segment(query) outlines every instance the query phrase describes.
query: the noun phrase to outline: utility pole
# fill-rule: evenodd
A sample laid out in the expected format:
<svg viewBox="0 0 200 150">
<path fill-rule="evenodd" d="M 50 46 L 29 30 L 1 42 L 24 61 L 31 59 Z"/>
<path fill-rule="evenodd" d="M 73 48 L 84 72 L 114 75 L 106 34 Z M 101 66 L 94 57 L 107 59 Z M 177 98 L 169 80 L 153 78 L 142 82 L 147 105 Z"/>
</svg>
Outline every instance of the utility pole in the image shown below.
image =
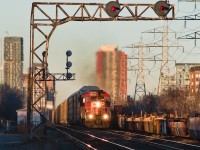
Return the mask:
<svg viewBox="0 0 200 150">
<path fill-rule="evenodd" d="M 191 33 L 177 38 L 180 39 L 193 39 L 195 43 L 194 44 L 195 48 L 197 45 L 197 40 L 199 40 L 200 38 L 200 31 L 198 31 Z"/>
<path fill-rule="evenodd" d="M 200 0 L 178 0 L 178 2 L 194 2 L 195 4 L 195 10 L 197 7 L 197 2 Z"/>
<path fill-rule="evenodd" d="M 200 19 L 200 13 L 197 13 L 197 14 L 185 16 L 175 18 L 177 19 L 175 20 L 181 21 L 179 20 L 183 20 L 184 22 L 184 27 L 186 27 L 187 20 L 188 21 L 199 21 Z M 194 44 L 196 48 L 197 42 L 198 39 L 199 41 L 200 37 L 200 31 L 196 31 L 192 33 L 191 33 L 178 37 L 178 39 L 193 39 L 195 43 Z M 181 2 L 195 2 L 195 10 L 196 8 L 196 3 L 199 1 L 195 0 L 178 0 Z"/>
</svg>

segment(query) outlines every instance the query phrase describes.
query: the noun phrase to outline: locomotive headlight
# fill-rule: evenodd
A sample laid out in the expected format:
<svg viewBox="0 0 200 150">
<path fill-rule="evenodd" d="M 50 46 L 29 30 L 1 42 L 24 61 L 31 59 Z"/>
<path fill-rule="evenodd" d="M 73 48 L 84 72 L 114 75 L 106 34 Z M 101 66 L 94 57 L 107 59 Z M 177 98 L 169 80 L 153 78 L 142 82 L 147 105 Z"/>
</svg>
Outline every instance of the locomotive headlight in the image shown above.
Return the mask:
<svg viewBox="0 0 200 150">
<path fill-rule="evenodd" d="M 99 108 L 100 108 L 101 104 L 100 102 L 96 102 L 96 107 Z"/>
<path fill-rule="evenodd" d="M 104 114 L 103 117 L 103 119 L 108 119 L 109 116 L 106 114 Z"/>
<path fill-rule="evenodd" d="M 89 119 L 92 119 L 93 117 L 93 115 L 91 114 L 89 114 Z"/>
</svg>

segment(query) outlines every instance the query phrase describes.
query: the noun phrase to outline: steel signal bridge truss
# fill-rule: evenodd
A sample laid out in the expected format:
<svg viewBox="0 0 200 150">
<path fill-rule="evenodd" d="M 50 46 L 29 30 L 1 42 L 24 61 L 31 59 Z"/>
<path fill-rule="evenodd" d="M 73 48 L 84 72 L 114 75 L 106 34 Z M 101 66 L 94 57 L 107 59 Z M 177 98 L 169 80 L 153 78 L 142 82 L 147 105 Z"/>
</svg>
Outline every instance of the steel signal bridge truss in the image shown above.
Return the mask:
<svg viewBox="0 0 200 150">
<path fill-rule="evenodd" d="M 29 86 L 28 90 L 27 111 L 27 125 L 30 133 L 34 132 L 31 126 L 33 121 L 32 119 L 33 111 L 37 111 L 45 119 L 45 109 L 41 109 L 41 101 L 47 101 L 46 96 L 46 86 L 50 76 L 52 76 L 54 80 L 60 79 L 59 77 L 55 78 L 56 74 L 49 74 L 47 67 L 47 59 L 49 51 L 49 47 L 50 39 L 57 26 L 64 24 L 71 21 L 127 21 L 150 20 L 171 20 L 175 19 L 175 10 L 173 4 L 169 4 L 169 9 L 167 15 L 163 16 L 157 16 L 154 11 L 154 4 L 119 4 L 120 6 L 119 14 L 114 18 L 109 16 L 106 12 L 106 4 L 100 3 L 70 3 L 38 2 L 34 2 L 32 5 L 30 25 L 30 67 Z M 38 74 L 41 70 L 35 72 L 34 65 L 36 63 L 42 64 L 42 70 L 44 74 L 43 78 L 38 80 Z M 34 94 L 33 96 L 34 85 L 36 85 L 40 92 L 40 93 L 34 101 Z M 61 74 L 63 80 L 67 80 L 65 74 Z M 41 80 L 45 83 L 45 87 L 40 86 Z M 41 56 L 42 53 L 46 55 Z M 37 37 L 40 36 L 40 38 Z"/>
</svg>

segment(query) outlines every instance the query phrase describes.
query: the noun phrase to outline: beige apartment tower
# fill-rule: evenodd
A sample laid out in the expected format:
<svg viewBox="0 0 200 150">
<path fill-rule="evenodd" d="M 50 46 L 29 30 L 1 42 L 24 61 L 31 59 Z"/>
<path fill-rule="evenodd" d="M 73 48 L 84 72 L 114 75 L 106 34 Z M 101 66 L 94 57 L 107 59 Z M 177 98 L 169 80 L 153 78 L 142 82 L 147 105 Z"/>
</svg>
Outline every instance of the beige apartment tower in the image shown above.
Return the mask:
<svg viewBox="0 0 200 150">
<path fill-rule="evenodd" d="M 4 82 L 12 88 L 16 88 L 22 91 L 23 89 L 22 81 L 23 69 L 23 59 L 24 61 L 23 52 L 23 38 L 21 37 L 5 37 L 4 40 Z"/>
</svg>

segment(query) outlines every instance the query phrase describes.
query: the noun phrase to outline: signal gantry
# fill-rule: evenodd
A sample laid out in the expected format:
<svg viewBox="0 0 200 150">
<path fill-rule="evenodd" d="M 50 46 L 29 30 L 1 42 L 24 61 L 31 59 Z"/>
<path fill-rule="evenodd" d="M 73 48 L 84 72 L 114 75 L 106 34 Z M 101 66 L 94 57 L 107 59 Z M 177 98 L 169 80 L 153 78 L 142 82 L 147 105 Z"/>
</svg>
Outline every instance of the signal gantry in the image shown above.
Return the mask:
<svg viewBox="0 0 200 150">
<path fill-rule="evenodd" d="M 41 101 L 44 100 L 46 101 L 46 87 L 41 87 L 39 82 L 36 77 L 36 74 L 33 69 L 35 62 L 39 62 L 43 64 L 43 71 L 45 72 L 42 78 L 46 86 L 46 81 L 48 81 L 47 67 L 47 61 L 49 50 L 50 39 L 52 36 L 57 26 L 64 24 L 71 21 L 127 21 L 150 20 L 175 20 L 175 5 L 171 4 L 166 1 L 159 1 L 155 4 L 134 4 L 126 3 L 122 4 L 117 1 L 115 2 L 110 2 L 106 4 L 100 3 L 84 3 L 46 2 L 33 2 L 32 5 L 30 25 L 30 68 L 28 93 L 27 106 L 27 124 L 28 130 L 32 137 L 34 131 L 31 124 L 33 121 L 32 119 L 33 111 L 36 111 L 45 118 L 45 109 L 42 110 L 38 109 Z M 39 97 L 37 98 L 37 102 L 33 101 L 33 85 L 37 85 L 41 92 Z M 44 59 L 40 58 L 39 52 L 43 52 L 45 48 L 45 54 L 43 58 Z M 43 37 L 38 39 L 36 33 Z M 93 7 L 95 11 L 90 11 L 91 7 Z M 55 12 L 54 16 L 51 12 Z M 41 124 L 34 128 L 38 128 Z M 37 40 L 38 45 L 35 44 Z M 149 12 L 153 10 L 153 13 Z M 67 71 L 67 77 L 69 75 Z M 153 16 L 151 15 L 157 13 Z M 47 7 L 47 9 L 44 8 Z"/>
</svg>

